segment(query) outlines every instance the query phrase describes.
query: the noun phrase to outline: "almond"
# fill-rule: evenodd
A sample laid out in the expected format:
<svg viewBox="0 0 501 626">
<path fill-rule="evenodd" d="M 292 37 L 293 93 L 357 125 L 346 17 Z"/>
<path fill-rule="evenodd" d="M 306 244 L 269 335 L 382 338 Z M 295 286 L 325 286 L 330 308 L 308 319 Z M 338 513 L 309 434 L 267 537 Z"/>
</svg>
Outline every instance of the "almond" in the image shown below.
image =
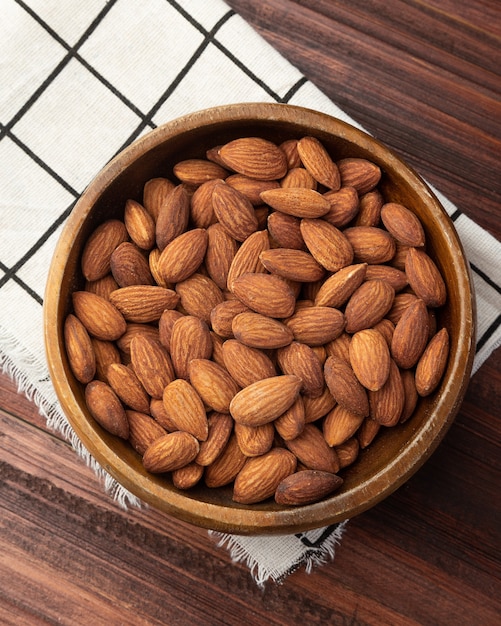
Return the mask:
<svg viewBox="0 0 501 626">
<path fill-rule="evenodd" d="M 399 368 L 391 359 L 389 376 L 385 384 L 378 391 L 369 391 L 370 417 L 381 425 L 389 427 L 397 424 L 401 416 L 405 400 L 404 389 Z"/>
<path fill-rule="evenodd" d="M 212 340 L 208 326 L 205 322 L 193 316 L 188 315 L 180 318 L 173 323 L 170 341 L 170 354 L 175 373 L 178 378 L 189 379 L 189 364 L 194 359 L 208 359 L 211 357 L 213 346 Z"/>
<path fill-rule="evenodd" d="M 258 230 L 258 221 L 253 206 L 246 196 L 237 190 L 222 182 L 214 186 L 212 193 L 212 204 L 215 216 L 231 237 L 238 241 L 242 242 L 254 232 Z"/>
<path fill-rule="evenodd" d="M 129 198 L 125 203 L 124 216 L 124 222 L 129 235 L 132 240 L 140 249 L 147 250 L 151 249 L 155 242 L 155 223 L 152 217 L 146 209 L 138 202 Z"/>
<path fill-rule="evenodd" d="M 443 279 L 436 265 L 429 255 L 422 250 L 411 247 L 408 251 L 405 264 L 405 271 L 407 275 L 409 283 L 415 294 L 424 301 L 427 306 L 432 307 L 439 307 L 444 305 L 446 300 L 446 287 Z"/>
<path fill-rule="evenodd" d="M 359 197 L 355 187 L 343 187 L 336 191 L 328 191 L 323 196 L 329 201 L 330 209 L 323 217 L 326 221 L 338 228 L 343 228 L 352 221 L 357 214 L 359 207 Z"/>
<path fill-rule="evenodd" d="M 340 488 L 343 483 L 343 479 L 334 473 L 317 470 L 303 470 L 289 475 L 278 484 L 275 494 L 275 500 L 279 505 L 286 506 L 303 506 L 317 502 L 327 497 Z"/>
<path fill-rule="evenodd" d="M 287 450 L 279 448 L 275 448 L 267 453 L 258 457 L 249 458 L 239 472 L 235 479 L 233 493 L 233 501 L 243 504 L 250 504 L 263 501 L 273 496 L 280 482 L 295 471 L 297 462 L 295 456 Z"/>
<path fill-rule="evenodd" d="M 381 228 L 365 226 L 353 226 L 355 227 L 346 228 L 343 232 L 350 243 L 354 252 L 354 258 L 358 263 L 381 264 L 391 260 L 395 254 L 396 250 L 395 240 L 391 234 Z"/>
<path fill-rule="evenodd" d="M 364 329 L 353 334 L 349 349 L 350 363 L 355 374 L 360 383 L 367 389 L 372 391 L 376 391 L 384 385 L 389 375 L 390 367 L 390 352 L 387 342 L 381 333 L 373 329 Z"/>
<path fill-rule="evenodd" d="M 350 243 L 342 232 L 334 226 L 323 220 L 319 219 L 302 219 L 300 227 L 303 238 L 308 249 L 314 258 L 327 270 L 334 272 L 352 263 L 353 259 L 353 249 Z"/>
<path fill-rule="evenodd" d="M 325 306 L 312 306 L 298 310 L 290 317 L 285 321 L 285 325 L 292 331 L 295 340 L 311 346 L 320 346 L 327 343 L 340 335 L 343 331 L 345 322 L 343 314 L 339 310 Z"/>
<path fill-rule="evenodd" d="M 233 334 L 235 338 L 247 346 L 262 349 L 270 349 L 279 348 L 288 345 L 293 339 L 293 333 L 287 326 L 280 321 L 251 311 L 239 314 L 235 317 L 232 324 Z"/>
<path fill-rule="evenodd" d="M 449 351 L 449 335 L 447 329 L 444 327 L 435 334 L 428 344 L 417 364 L 415 376 L 415 382 L 417 391 L 420 396 L 428 396 L 436 389 L 442 377 L 446 367 Z"/>
<path fill-rule="evenodd" d="M 353 333 L 373 326 L 386 316 L 392 305 L 395 295 L 393 287 L 384 281 L 378 280 L 371 280 L 363 283 L 354 292 L 346 304 L 345 313 L 346 324 L 345 329 L 348 333 Z"/>
<path fill-rule="evenodd" d="M 127 240 L 128 234 L 125 225 L 122 221 L 115 219 L 111 219 L 106 221 L 95 229 L 88 239 L 82 252 L 81 263 L 82 272 L 85 278 L 90 281 L 95 281 L 109 273 L 110 269 L 110 261 L 113 251 L 123 242 Z"/>
<path fill-rule="evenodd" d="M 210 465 L 206 467 L 204 478 L 206 485 L 210 488 L 222 487 L 231 483 L 235 478 L 246 462 L 247 458 L 242 452 L 239 446 L 234 432 L 230 437 L 224 449 L 214 461 Z"/>
<path fill-rule="evenodd" d="M 275 429 L 272 423 L 268 423 L 257 426 L 250 426 L 239 423 L 235 423 L 234 431 L 240 448 L 245 456 L 250 457 L 260 456 L 266 454 L 272 447 L 275 435 Z"/>
<path fill-rule="evenodd" d="M 193 435 L 182 431 L 178 431 L 169 433 L 160 438 L 155 440 L 146 450 L 143 456 L 142 461 L 146 470 L 153 473 L 163 473 L 173 471 L 182 467 L 194 460 L 199 450 L 199 443 Z"/>
<path fill-rule="evenodd" d="M 281 185 L 275 180 L 260 180 L 239 174 L 234 174 L 225 179 L 226 183 L 246 196 L 253 206 L 263 204 L 260 196 L 261 192 L 279 187 Z"/>
<path fill-rule="evenodd" d="M 273 180 L 282 178 L 287 173 L 287 162 L 284 152 L 277 146 L 273 143 L 260 137 L 247 137 L 233 140 L 220 147 L 218 151 L 218 155 L 221 161 L 230 169 L 236 172 L 256 179 L 265 180 Z"/>
<path fill-rule="evenodd" d="M 269 378 L 277 375 L 276 369 L 271 359 L 262 351 L 248 346 L 234 339 L 229 339 L 223 343 L 223 357 L 226 368 L 238 385 L 243 388 L 265 378 Z"/>
<path fill-rule="evenodd" d="M 162 399 L 164 388 L 175 378 L 174 369 L 169 355 L 165 348 L 157 341 L 145 334 L 139 334 L 132 339 L 130 346 L 131 363 L 134 371 L 148 394 L 154 398 Z"/>
<path fill-rule="evenodd" d="M 320 287 L 315 298 L 315 305 L 338 308 L 344 305 L 356 289 L 361 285 L 365 278 L 368 266 L 365 262 L 360 264 L 349 265 L 340 269 L 326 279 Z"/>
<path fill-rule="evenodd" d="M 171 382 L 165 387 L 162 398 L 165 411 L 171 421 L 176 425 L 178 429 L 190 433 L 200 441 L 206 441 L 208 434 L 208 426 L 207 415 L 201 398 L 192 385 L 183 379 L 176 379 Z"/>
<path fill-rule="evenodd" d="M 305 248 L 305 244 L 300 229 L 300 218 L 280 212 L 273 212 L 268 216 L 267 223 L 268 231 L 271 237 L 280 247 L 300 250 Z"/>
<path fill-rule="evenodd" d="M 294 439 L 302 433 L 305 423 L 305 403 L 302 396 L 300 394 L 291 406 L 287 410 L 274 420 L 273 424 L 277 432 L 284 441 Z"/>
<path fill-rule="evenodd" d="M 225 448 L 233 431 L 233 420 L 229 414 L 220 413 L 213 411 L 209 413 L 207 420 L 208 424 L 208 435 L 205 441 L 201 442 L 199 452 L 195 460 L 198 465 L 205 466 L 210 466 Z"/>
<path fill-rule="evenodd" d="M 153 442 L 168 433 L 148 414 L 133 410 L 126 410 L 126 415 L 129 425 L 129 441 L 134 449 L 142 456 L 146 450 Z"/>
<path fill-rule="evenodd" d="M 406 207 L 399 203 L 394 202 L 390 202 L 383 205 L 381 212 L 381 220 L 388 231 L 399 241 L 403 244 L 414 247 L 422 247 L 425 243 L 425 235 L 423 227 L 418 217 Z"/>
<path fill-rule="evenodd" d="M 307 136 L 300 139 L 297 145 L 297 150 L 304 166 L 318 183 L 337 192 L 341 185 L 340 173 L 337 166 L 332 160 L 324 146 L 317 138 L 311 136 Z"/>
<path fill-rule="evenodd" d="M 189 364 L 189 378 L 191 383 L 207 406 L 218 412 L 226 413 L 230 412 L 230 404 L 238 392 L 239 388 L 226 369 L 211 360 L 197 358 L 199 359 L 192 359 Z"/>
<path fill-rule="evenodd" d="M 187 191 L 184 185 L 176 185 L 165 199 L 159 209 L 156 221 L 155 236 L 156 244 L 160 251 L 163 251 L 165 247 L 185 231 L 188 225 L 190 214 L 190 199 Z"/>
<path fill-rule="evenodd" d="M 427 307 L 422 300 L 418 299 L 409 305 L 403 313 L 395 327 L 392 338 L 391 345 L 391 353 L 393 358 L 399 367 L 404 369 L 408 369 L 414 366 L 422 354 L 428 341 L 429 333 L 429 320 Z"/>
<path fill-rule="evenodd" d="M 133 370 L 129 367 L 120 363 L 113 363 L 108 366 L 106 373 L 106 378 L 109 384 L 126 407 L 144 413 L 149 413 L 150 398 Z"/>
<path fill-rule="evenodd" d="M 224 179 L 228 175 L 228 171 L 220 165 L 206 159 L 193 158 L 180 161 L 175 164 L 173 168 L 174 175 L 183 183 L 193 186 L 198 186 L 212 179 Z"/>
<path fill-rule="evenodd" d="M 84 291 L 75 291 L 72 295 L 73 308 L 76 316 L 86 329 L 91 336 L 101 340 L 107 340 L 112 341 L 117 339 L 125 332 L 127 324 L 123 315 L 111 302 L 93 293 Z"/>
<path fill-rule="evenodd" d="M 90 382 L 94 378 L 96 371 L 96 357 L 91 338 L 81 321 L 74 314 L 68 314 L 64 323 L 64 339 L 68 360 L 72 371 L 77 380 L 85 384 Z"/>
<path fill-rule="evenodd" d="M 360 415 L 355 414 L 338 404 L 326 415 L 323 421 L 323 435 L 328 445 L 332 447 L 336 447 L 344 443 L 354 435 L 364 420 Z"/>
<path fill-rule="evenodd" d="M 277 248 L 262 251 L 259 258 L 264 267 L 271 273 L 293 281 L 304 282 L 313 282 L 319 280 L 324 276 L 325 272 L 324 268 L 308 253 L 300 250 L 281 248 Z"/>
<path fill-rule="evenodd" d="M 159 259 L 158 265 L 158 269 L 164 280 L 168 283 L 176 283 L 186 279 L 198 269 L 204 258 L 206 251 L 208 238 L 206 229 L 198 228 L 184 232 L 174 239 L 164 248 Z"/>
<path fill-rule="evenodd" d="M 207 229 L 208 241 L 205 259 L 205 265 L 208 274 L 218 287 L 223 290 L 227 288 L 227 281 L 229 270 L 238 249 L 236 241 L 227 232 L 220 223 L 210 225 Z"/>
<path fill-rule="evenodd" d="M 295 304 L 295 295 L 287 282 L 280 277 L 272 274 L 256 273 L 247 273 L 240 276 L 233 281 L 232 290 L 236 297 L 248 307 L 257 313 L 274 318 L 285 318 L 289 316 L 294 312 Z"/>
<path fill-rule="evenodd" d="M 260 380 L 239 391 L 232 399 L 230 405 L 230 412 L 236 422 L 252 426 L 258 426 L 272 421 L 286 411 L 293 403 L 299 394 L 302 381 L 295 375 L 281 375 Z"/>
<path fill-rule="evenodd" d="M 108 432 L 121 438 L 127 439 L 129 435 L 129 426 L 124 407 L 118 397 L 109 385 L 101 381 L 95 380 L 87 384 L 85 388 L 85 401 L 88 409 L 93 418 Z"/>
<path fill-rule="evenodd" d="M 124 242 L 116 248 L 111 256 L 110 262 L 111 272 L 114 279 L 119 287 L 125 287 L 133 285 L 154 285 L 154 280 L 150 268 L 148 260 L 142 251 L 134 244 L 130 242 Z"/>
<path fill-rule="evenodd" d="M 159 213 L 167 198 L 175 186 L 170 180 L 160 177 L 149 179 L 145 184 L 143 190 L 143 205 L 156 223 L 156 221 Z"/>
<path fill-rule="evenodd" d="M 277 211 L 300 218 L 318 218 L 326 214 L 330 208 L 330 203 L 324 196 L 315 190 L 303 187 L 292 188 L 290 187 L 280 187 L 274 189 L 266 190 L 260 194 L 262 201 Z"/>
<path fill-rule="evenodd" d="M 323 436 L 322 432 L 313 424 L 306 424 L 301 434 L 294 439 L 285 441 L 286 446 L 306 468 L 336 473 L 339 469 L 339 461 L 336 453 L 334 449 L 329 447 Z"/>
<path fill-rule="evenodd" d="M 330 391 L 336 402 L 351 412 L 363 417 L 369 416 L 369 404 L 366 390 L 358 380 L 350 365 L 343 360 L 329 355 L 324 365 L 324 371 L 325 381 Z"/>
<path fill-rule="evenodd" d="M 175 290 L 179 296 L 181 305 L 188 315 L 195 316 L 207 323 L 210 323 L 212 309 L 224 301 L 222 291 L 212 279 L 200 273 L 195 272 L 188 278 L 177 283 Z"/>
<path fill-rule="evenodd" d="M 153 285 L 131 285 L 131 286 L 120 288 L 110 294 L 110 301 L 122 314 L 126 321 L 137 323 L 147 323 L 159 320 L 162 314 L 165 309 L 172 309 L 177 306 L 179 299 L 179 295 L 173 290 Z"/>
<path fill-rule="evenodd" d="M 378 165 L 366 159 L 349 157 L 340 160 L 336 162 L 338 168 L 340 173 L 342 187 L 349 186 L 354 187 L 360 195 L 368 192 L 375 188 L 381 179 L 381 170 Z"/>
<path fill-rule="evenodd" d="M 265 250 L 269 249 L 270 245 L 268 235 L 266 231 L 256 231 L 249 236 L 241 245 L 237 251 L 230 265 L 227 277 L 227 287 L 232 292 L 233 286 L 235 280 L 244 274 L 249 273 L 263 273 L 266 271 L 259 258 L 261 253 Z"/>
<path fill-rule="evenodd" d="M 277 360 L 282 372 L 285 374 L 297 376 L 301 381 L 301 393 L 308 396 L 317 397 L 321 395 L 324 387 L 324 378 L 322 365 L 311 347 L 303 343 L 293 341 L 288 346 L 278 349 L 277 354 Z"/>
</svg>

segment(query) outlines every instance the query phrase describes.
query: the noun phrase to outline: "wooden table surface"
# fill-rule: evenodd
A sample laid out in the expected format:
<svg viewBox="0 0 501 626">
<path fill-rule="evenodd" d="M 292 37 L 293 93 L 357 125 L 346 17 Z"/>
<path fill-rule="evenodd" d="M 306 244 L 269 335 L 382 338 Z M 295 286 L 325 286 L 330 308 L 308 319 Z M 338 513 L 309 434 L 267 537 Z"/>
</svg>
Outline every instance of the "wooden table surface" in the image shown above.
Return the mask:
<svg viewBox="0 0 501 626">
<path fill-rule="evenodd" d="M 245 566 L 232 564 L 227 551 L 218 548 L 205 532 L 152 510 L 122 510 L 103 492 L 101 484 L 61 437 L 48 432 L 34 405 L 18 392 L 6 376 L 0 376 L 0 623 L 5 624 L 131 624 L 273 624 L 396 625 L 405 624 L 494 626 L 501 623 L 500 477 L 501 473 L 501 354 L 498 350 L 474 376 L 455 424 L 427 464 L 389 499 L 351 521 L 334 560 L 308 574 L 300 569 L 279 586 L 271 583 L 260 591 Z M 231 5 L 322 90 L 366 128 L 397 151 L 473 219 L 501 240 L 501 5 L 499 0 L 267 0 L 228 0 Z"/>
</svg>

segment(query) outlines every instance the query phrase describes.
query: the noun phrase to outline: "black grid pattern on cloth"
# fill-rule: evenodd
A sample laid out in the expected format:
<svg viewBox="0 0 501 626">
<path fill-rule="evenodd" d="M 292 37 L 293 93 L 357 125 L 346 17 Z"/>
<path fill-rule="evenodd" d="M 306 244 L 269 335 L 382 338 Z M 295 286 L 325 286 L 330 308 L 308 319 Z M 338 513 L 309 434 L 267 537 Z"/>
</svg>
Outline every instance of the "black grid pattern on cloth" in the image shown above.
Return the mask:
<svg viewBox="0 0 501 626">
<path fill-rule="evenodd" d="M 227 47 L 217 37 L 219 31 L 236 14 L 229 8 L 209 30 L 192 16 L 175 0 L 164 0 L 165 4 L 176 11 L 203 39 L 187 61 L 148 110 L 141 110 L 128 96 L 123 93 L 82 56 L 81 48 L 93 35 L 119 0 L 110 0 L 105 3 L 76 42 L 71 45 L 23 0 L 12 0 L 54 40 L 64 51 L 63 57 L 34 90 L 9 120 L 0 124 L 0 142 L 9 139 L 68 193 L 72 198 L 65 208 L 51 223 L 23 255 L 12 264 L 5 263 L 0 257 L 0 289 L 11 279 L 41 306 L 43 302 L 41 296 L 20 277 L 19 272 L 25 265 L 64 222 L 71 211 L 80 194 L 79 190 L 63 176 L 56 172 L 49 163 L 16 134 L 16 127 L 63 71 L 72 62 L 76 62 L 89 73 L 115 98 L 137 118 L 137 123 L 125 140 L 116 148 L 114 154 L 119 152 L 144 132 L 155 128 L 154 116 L 176 91 L 180 84 L 211 44 L 221 53 L 241 72 L 258 86 L 273 100 L 277 102 L 288 103 L 307 80 L 301 76 L 286 94 L 280 95 L 268 83 L 258 76 Z M 477 340 L 477 352 L 501 326 L 501 315 L 498 315 Z M 472 271 L 492 289 L 501 295 L 501 286 L 472 263 Z M 462 215 L 460 211 L 455 211 L 451 217 L 455 221 Z"/>
</svg>

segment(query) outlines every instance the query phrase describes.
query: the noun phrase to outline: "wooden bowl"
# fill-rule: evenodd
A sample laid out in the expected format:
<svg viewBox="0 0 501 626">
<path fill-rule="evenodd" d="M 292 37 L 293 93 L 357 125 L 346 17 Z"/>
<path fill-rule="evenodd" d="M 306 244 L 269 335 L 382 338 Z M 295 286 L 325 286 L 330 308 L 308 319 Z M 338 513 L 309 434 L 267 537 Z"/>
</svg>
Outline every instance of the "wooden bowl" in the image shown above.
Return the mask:
<svg viewBox="0 0 501 626">
<path fill-rule="evenodd" d="M 455 418 L 469 382 L 475 347 L 475 310 L 468 264 L 453 224 L 435 196 L 421 178 L 396 155 L 373 138 L 349 125 L 322 113 L 289 105 L 256 103 L 224 106 L 187 115 L 158 128 L 139 139 L 107 164 L 86 189 L 68 219 L 55 251 L 46 288 L 44 312 L 46 350 L 49 369 L 62 409 L 84 446 L 109 474 L 143 501 L 173 516 L 205 528 L 240 534 L 285 534 L 320 527 L 350 518 L 370 508 L 393 492 L 415 473 L 434 451 Z M 382 185 L 386 199 L 412 207 L 424 226 L 427 238 L 427 250 L 437 264 L 447 284 L 448 300 L 439 312 L 439 324 L 446 326 L 450 334 L 450 354 L 447 368 L 440 385 L 432 395 L 421 399 L 413 417 L 402 425 L 382 430 L 371 445 L 361 453 L 355 464 L 343 471 L 344 484 L 334 495 L 321 502 L 301 507 L 280 507 L 272 501 L 246 506 L 232 502 L 230 488 L 208 489 L 202 483 L 189 491 L 180 491 L 173 486 L 168 477 L 150 474 L 144 470 L 139 456 L 128 443 L 105 432 L 89 414 L 84 401 L 84 387 L 74 377 L 68 364 L 63 341 L 63 321 L 70 309 L 71 293 L 84 285 L 79 262 L 84 243 L 94 229 L 107 218 L 123 216 L 125 202 L 129 197 L 141 201 L 143 185 L 150 177 L 171 176 L 173 164 L 183 159 L 204 156 L 207 149 L 242 136 L 261 136 L 277 142 L 305 135 L 316 136 L 337 159 L 350 156 L 367 158 L 378 164 L 383 172 Z"/>
</svg>

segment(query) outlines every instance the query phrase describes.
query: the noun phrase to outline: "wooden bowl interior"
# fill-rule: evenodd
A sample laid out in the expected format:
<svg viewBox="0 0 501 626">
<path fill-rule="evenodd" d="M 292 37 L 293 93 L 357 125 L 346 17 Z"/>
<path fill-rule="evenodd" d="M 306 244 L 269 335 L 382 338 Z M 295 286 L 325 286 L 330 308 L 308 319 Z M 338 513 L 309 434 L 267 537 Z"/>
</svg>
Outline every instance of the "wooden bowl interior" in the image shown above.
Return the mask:
<svg viewBox="0 0 501 626">
<path fill-rule="evenodd" d="M 462 248 L 450 219 L 423 181 L 394 154 L 364 133 L 321 113 L 286 105 L 252 104 L 228 106 L 191 115 L 168 124 L 144 136 L 110 162 L 89 186 L 68 219 L 54 256 L 47 285 L 44 309 L 47 358 L 52 379 L 64 413 L 84 445 L 102 466 L 127 489 L 146 502 L 176 517 L 207 528 L 236 533 L 289 533 L 322 526 L 349 518 L 369 508 L 393 492 L 421 466 L 435 449 L 452 423 L 466 390 L 474 355 L 475 315 L 469 271 Z M 204 156 L 207 149 L 241 136 L 262 136 L 277 142 L 312 134 L 321 140 L 335 159 L 351 156 L 371 159 L 383 169 L 383 188 L 387 200 L 400 202 L 415 211 L 423 223 L 427 237 L 427 249 L 444 275 L 448 288 L 448 301 L 439 314 L 439 324 L 447 326 L 451 339 L 451 350 L 448 367 L 439 389 L 430 397 L 420 400 L 415 415 L 404 425 L 382 430 L 372 445 L 363 451 L 354 465 L 342 472 L 344 483 L 340 491 L 325 501 L 304 507 L 284 509 L 271 502 L 248 506 L 233 503 L 230 489 L 208 489 L 202 484 L 187 492 L 176 490 L 168 477 L 151 475 L 144 471 L 140 458 L 128 444 L 104 431 L 90 416 L 85 405 L 82 385 L 73 377 L 65 354 L 62 329 L 64 318 L 70 309 L 71 293 L 84 285 L 78 261 L 84 244 L 95 227 L 110 217 L 122 218 L 125 202 L 129 197 L 142 202 L 142 188 L 148 179 L 160 176 L 172 178 L 172 166 L 182 159 Z"/>
</svg>

